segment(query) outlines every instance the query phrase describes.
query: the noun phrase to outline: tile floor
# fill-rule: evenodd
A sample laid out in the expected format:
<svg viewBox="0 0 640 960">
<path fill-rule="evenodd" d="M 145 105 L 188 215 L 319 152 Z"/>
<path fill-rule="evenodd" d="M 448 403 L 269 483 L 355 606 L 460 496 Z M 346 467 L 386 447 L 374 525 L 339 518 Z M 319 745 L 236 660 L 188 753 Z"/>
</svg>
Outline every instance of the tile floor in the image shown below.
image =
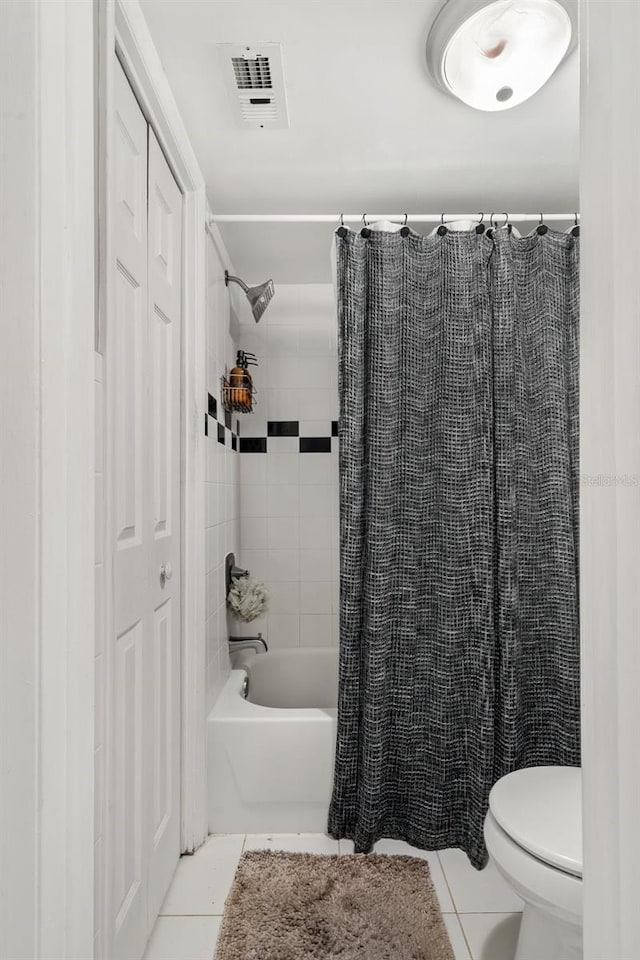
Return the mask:
<svg viewBox="0 0 640 960">
<path fill-rule="evenodd" d="M 181 858 L 173 881 L 151 936 L 144 960 L 212 960 L 226 896 L 230 888 L 238 861 L 243 850 L 266 848 L 315 853 L 351 853 L 353 844 L 317 834 L 273 834 L 269 835 L 213 835 L 193 856 Z M 384 840 L 376 844 L 376 853 L 409 854 L 427 859 L 453 948 L 457 960 L 513 960 L 523 902 L 508 888 L 491 863 L 483 872 L 476 872 L 459 850 L 448 850 L 432 853 L 416 850 L 403 842 Z"/>
</svg>

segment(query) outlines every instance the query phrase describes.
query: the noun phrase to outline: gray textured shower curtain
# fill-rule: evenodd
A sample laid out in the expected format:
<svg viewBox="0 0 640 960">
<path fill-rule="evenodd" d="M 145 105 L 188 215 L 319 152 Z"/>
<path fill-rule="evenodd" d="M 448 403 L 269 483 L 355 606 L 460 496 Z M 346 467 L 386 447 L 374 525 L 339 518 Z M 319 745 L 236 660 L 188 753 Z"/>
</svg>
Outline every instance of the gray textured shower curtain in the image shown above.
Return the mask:
<svg viewBox="0 0 640 960">
<path fill-rule="evenodd" d="M 578 239 L 553 231 L 519 239 L 504 227 L 487 234 L 449 232 L 431 237 L 374 231 L 368 239 L 352 232 L 337 240 L 340 383 L 341 635 L 337 751 L 328 829 L 334 837 L 354 839 L 356 851 L 368 851 L 380 837 L 403 839 L 422 849 L 461 847 L 478 868 L 487 860 L 482 830 L 491 786 L 503 774 L 526 765 L 579 763 L 578 519 Z"/>
</svg>

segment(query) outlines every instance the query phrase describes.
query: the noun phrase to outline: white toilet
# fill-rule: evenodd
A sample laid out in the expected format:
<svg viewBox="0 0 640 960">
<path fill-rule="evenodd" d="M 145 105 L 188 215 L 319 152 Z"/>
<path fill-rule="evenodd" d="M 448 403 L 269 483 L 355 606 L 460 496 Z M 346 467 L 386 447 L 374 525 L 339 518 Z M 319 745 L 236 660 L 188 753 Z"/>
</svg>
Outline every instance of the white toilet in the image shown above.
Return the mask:
<svg viewBox="0 0 640 960">
<path fill-rule="evenodd" d="M 521 928 L 514 960 L 582 960 L 582 841 L 581 772 L 579 768 L 563 767 L 532 767 L 509 774 L 496 783 L 491 792 L 484 831 L 488 851 L 500 873 L 525 902 Z"/>
</svg>

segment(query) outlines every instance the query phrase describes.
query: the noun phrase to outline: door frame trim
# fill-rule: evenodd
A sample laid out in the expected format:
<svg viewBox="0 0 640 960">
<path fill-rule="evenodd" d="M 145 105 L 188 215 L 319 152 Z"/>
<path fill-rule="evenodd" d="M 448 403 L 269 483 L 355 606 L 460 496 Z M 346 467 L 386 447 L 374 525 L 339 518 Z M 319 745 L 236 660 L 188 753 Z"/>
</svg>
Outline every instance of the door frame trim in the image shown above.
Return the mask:
<svg viewBox="0 0 640 960">
<path fill-rule="evenodd" d="M 206 735 L 205 578 L 204 512 L 203 493 L 205 456 L 203 423 L 205 388 L 205 231 L 206 201 L 205 182 L 137 0 L 107 0 L 102 6 L 99 43 L 101 119 L 101 206 L 103 230 L 100 239 L 103 272 L 100 295 L 101 319 L 98 342 L 104 343 L 104 325 L 113 297 L 112 240 L 108 215 L 114 183 L 113 156 L 108 147 L 112 136 L 114 53 L 118 56 L 148 122 L 152 126 L 183 196 L 183 252 L 181 378 L 181 510 L 182 518 L 181 565 L 181 852 L 191 852 L 206 839 Z M 112 589 L 110 564 L 106 563 L 105 606 L 108 632 L 112 616 Z M 110 491 L 105 489 L 106 520 L 105 557 L 111 556 Z"/>
<path fill-rule="evenodd" d="M 205 388 L 205 247 L 206 188 L 204 179 L 140 7 L 136 0 L 116 0 L 114 30 L 115 49 L 183 194 L 183 270 L 181 383 L 182 457 L 183 463 L 181 508 L 182 512 L 181 681 L 181 852 L 192 852 L 207 836 L 206 799 L 206 743 L 205 556 L 203 486 L 205 474 L 205 456 L 203 423 Z"/>
</svg>

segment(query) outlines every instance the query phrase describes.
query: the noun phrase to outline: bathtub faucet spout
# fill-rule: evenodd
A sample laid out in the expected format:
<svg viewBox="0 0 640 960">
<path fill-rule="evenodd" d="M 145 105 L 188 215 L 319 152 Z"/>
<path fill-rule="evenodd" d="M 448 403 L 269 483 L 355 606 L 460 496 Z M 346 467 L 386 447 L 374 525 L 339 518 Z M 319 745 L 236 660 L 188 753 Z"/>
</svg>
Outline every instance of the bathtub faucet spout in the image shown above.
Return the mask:
<svg viewBox="0 0 640 960">
<path fill-rule="evenodd" d="M 268 645 L 260 632 L 255 636 L 246 637 L 242 636 L 229 636 L 229 643 L 233 644 L 234 650 L 254 649 L 257 653 L 268 652 Z"/>
</svg>

